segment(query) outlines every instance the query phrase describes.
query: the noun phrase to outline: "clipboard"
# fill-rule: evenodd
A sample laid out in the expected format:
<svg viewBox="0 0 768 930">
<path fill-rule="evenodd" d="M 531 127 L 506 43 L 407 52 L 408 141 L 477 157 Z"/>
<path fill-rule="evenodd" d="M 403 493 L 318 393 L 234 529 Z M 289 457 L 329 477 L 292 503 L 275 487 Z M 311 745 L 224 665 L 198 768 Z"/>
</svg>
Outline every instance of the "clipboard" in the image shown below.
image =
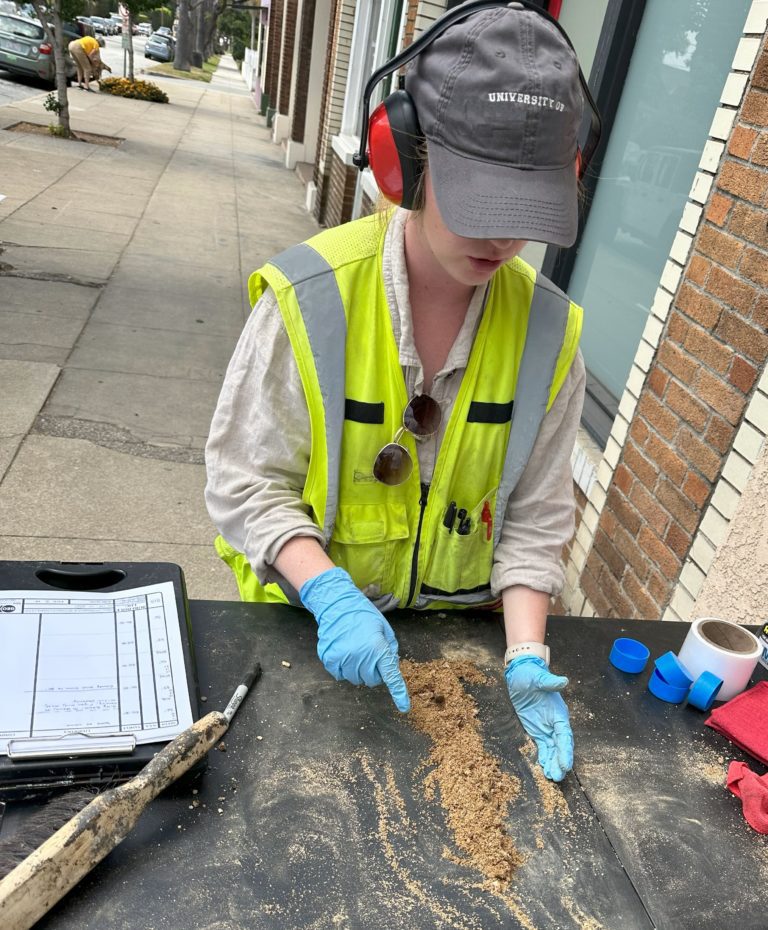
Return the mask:
<svg viewBox="0 0 768 930">
<path fill-rule="evenodd" d="M 89 739 L 85 733 L 79 741 L 74 739 L 75 734 L 68 734 L 57 747 L 51 739 L 40 740 L 41 745 L 9 746 L 10 755 L 0 755 L 0 801 L 29 799 L 71 787 L 92 787 L 99 789 L 128 780 L 146 765 L 167 742 L 136 743 L 135 738 Z M 172 582 L 183 655 L 186 683 L 193 721 L 201 717 L 192 628 L 183 570 L 174 563 L 140 563 L 136 562 L 80 563 L 49 561 L 0 561 L 0 593 L 16 590 L 44 591 L 48 593 L 84 592 L 109 594 L 166 582 Z M 202 761 L 190 771 L 197 774 L 206 761 Z"/>
</svg>

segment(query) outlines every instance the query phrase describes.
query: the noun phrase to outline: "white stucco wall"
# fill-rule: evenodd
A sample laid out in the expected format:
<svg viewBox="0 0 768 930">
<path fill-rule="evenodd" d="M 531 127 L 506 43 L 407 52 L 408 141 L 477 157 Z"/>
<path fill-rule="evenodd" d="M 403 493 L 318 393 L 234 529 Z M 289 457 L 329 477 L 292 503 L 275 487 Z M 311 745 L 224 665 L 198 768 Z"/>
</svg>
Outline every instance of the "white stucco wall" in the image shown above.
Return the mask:
<svg viewBox="0 0 768 930">
<path fill-rule="evenodd" d="M 760 456 L 742 493 L 730 524 L 727 535 L 719 547 L 696 600 L 692 616 L 719 616 L 736 622 L 752 624 L 768 620 L 768 590 L 765 583 L 768 578 L 768 453 L 764 444 Z"/>
</svg>

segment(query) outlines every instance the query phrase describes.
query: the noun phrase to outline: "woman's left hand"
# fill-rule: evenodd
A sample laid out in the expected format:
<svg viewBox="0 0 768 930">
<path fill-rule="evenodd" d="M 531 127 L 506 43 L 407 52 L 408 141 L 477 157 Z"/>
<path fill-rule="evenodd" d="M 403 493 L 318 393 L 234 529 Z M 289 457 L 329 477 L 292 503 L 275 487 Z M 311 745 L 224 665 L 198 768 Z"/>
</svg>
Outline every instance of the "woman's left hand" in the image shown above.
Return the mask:
<svg viewBox="0 0 768 930">
<path fill-rule="evenodd" d="M 568 678 L 552 674 L 544 660 L 534 656 L 522 656 L 510 661 L 505 670 L 505 677 L 512 704 L 526 732 L 536 743 L 538 750 L 538 760 L 547 778 L 560 782 L 573 765 L 573 738 L 567 706 L 559 692 L 568 684 Z"/>
</svg>

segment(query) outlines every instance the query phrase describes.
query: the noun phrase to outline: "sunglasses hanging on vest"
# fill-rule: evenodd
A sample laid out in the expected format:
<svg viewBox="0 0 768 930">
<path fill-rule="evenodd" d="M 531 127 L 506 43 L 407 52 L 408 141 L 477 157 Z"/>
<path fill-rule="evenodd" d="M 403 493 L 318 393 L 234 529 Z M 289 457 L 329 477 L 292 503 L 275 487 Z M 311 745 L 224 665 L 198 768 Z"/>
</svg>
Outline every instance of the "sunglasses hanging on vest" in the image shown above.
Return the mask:
<svg viewBox="0 0 768 930">
<path fill-rule="evenodd" d="M 421 53 L 452 26 L 481 11 L 508 8 L 533 11 L 553 25 L 573 51 L 573 44 L 558 21 L 540 7 L 530 2 L 499 3 L 495 0 L 469 0 L 447 12 L 406 49 L 376 70 L 366 83 L 363 95 L 362 120 L 359 149 L 352 159 L 358 170 L 370 167 L 381 192 L 390 202 L 412 210 L 424 162 L 423 149 L 424 138 L 413 96 L 404 88 L 404 78 L 400 76 L 398 89 L 388 95 L 369 116 L 371 95 L 380 81 L 400 68 Z M 600 140 L 601 117 L 580 67 L 578 75 L 583 98 L 589 109 L 589 124 L 584 145 L 576 150 L 575 159 L 579 178 L 583 177 Z"/>
</svg>

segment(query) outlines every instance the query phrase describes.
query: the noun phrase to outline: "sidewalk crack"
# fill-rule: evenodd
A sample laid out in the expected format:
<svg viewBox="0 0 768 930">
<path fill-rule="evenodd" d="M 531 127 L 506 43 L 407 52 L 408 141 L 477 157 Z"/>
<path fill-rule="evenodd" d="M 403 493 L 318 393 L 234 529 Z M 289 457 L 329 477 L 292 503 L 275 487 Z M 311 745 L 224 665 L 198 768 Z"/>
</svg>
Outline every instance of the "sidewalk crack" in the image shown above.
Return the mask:
<svg viewBox="0 0 768 930">
<path fill-rule="evenodd" d="M 136 437 L 129 429 L 117 425 L 74 417 L 40 413 L 36 419 L 30 433 L 57 438 L 86 440 L 103 448 L 140 458 L 144 458 L 179 463 L 199 465 L 204 464 L 204 453 L 202 448 L 193 448 L 194 437 L 188 437 L 189 446 L 181 446 L 176 439 L 173 444 L 163 444 L 161 440 L 155 442 Z"/>
<path fill-rule="evenodd" d="M 106 282 L 102 281 L 97 281 L 80 278 L 69 274 L 60 273 L 25 271 L 17 270 L 13 265 L 0 262 L 0 277 L 9 277 L 40 281 L 55 283 L 65 283 L 85 287 L 100 289 L 106 287 Z"/>
</svg>

